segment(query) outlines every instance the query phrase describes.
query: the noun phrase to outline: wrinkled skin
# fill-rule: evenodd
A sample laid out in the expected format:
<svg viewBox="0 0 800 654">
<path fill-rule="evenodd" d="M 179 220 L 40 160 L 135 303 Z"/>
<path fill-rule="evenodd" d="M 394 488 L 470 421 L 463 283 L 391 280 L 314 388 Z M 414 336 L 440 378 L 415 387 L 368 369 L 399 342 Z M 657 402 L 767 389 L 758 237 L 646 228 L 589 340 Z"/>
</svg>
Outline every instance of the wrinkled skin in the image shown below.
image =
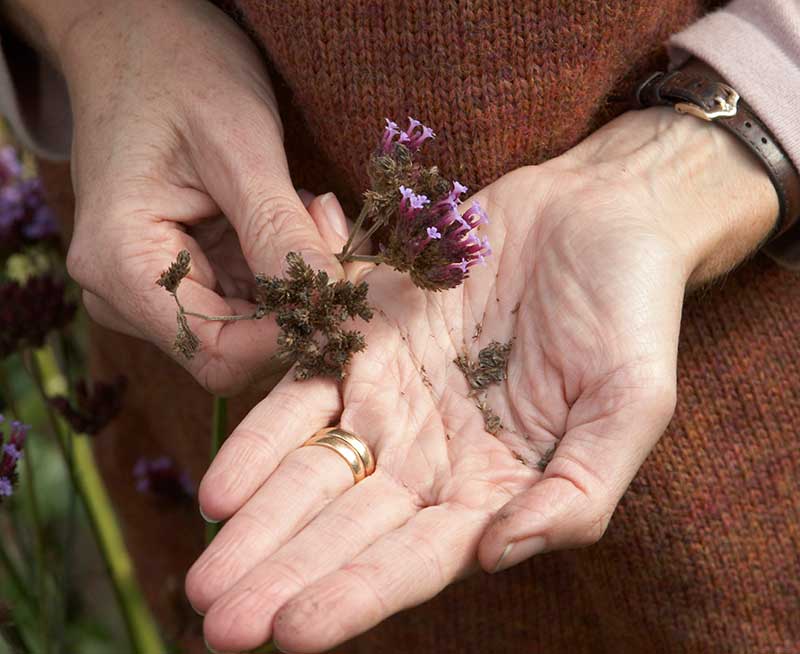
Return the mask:
<svg viewBox="0 0 800 654">
<path fill-rule="evenodd" d="M 104 326 L 150 341 L 171 354 L 176 328 L 176 304 L 154 281 L 184 247 L 192 253 L 193 268 L 179 291 L 186 308 L 209 315 L 249 313 L 253 273 L 278 274 L 289 251 L 302 251 L 309 262 L 337 277 L 344 273 L 325 242 L 328 225 L 316 226 L 290 181 L 277 106 L 262 58 L 245 33 L 211 3 L 177 0 L 152 11 L 125 0 L 106 0 L 98 10 L 96 0 L 82 0 L 74 5 L 89 5 L 55 43 L 55 55 L 69 85 L 75 125 L 72 165 L 77 205 L 75 227 L 67 262 L 70 273 L 84 289 L 84 303 L 92 317 Z M 227 323 L 190 320 L 205 346 L 192 361 L 176 357 L 200 383 L 214 393 L 231 393 L 276 372 L 272 356 L 277 330 L 272 320 Z M 71 5 L 59 9 L 66 15 Z"/>
<path fill-rule="evenodd" d="M 229 520 L 187 576 L 187 593 L 194 607 L 204 613 L 207 642 L 218 651 L 243 651 L 273 638 L 285 652 L 319 652 L 358 634 L 395 612 L 424 601 L 479 566 L 488 571 L 505 568 L 543 550 L 589 545 L 601 537 L 622 493 L 665 428 L 675 405 L 677 343 L 683 297 L 690 275 L 699 268 L 707 240 L 689 237 L 682 215 L 690 215 L 697 200 L 680 180 L 649 174 L 669 156 L 668 118 L 657 112 L 656 144 L 619 145 L 615 126 L 569 154 L 540 166 L 515 170 L 476 194 L 492 219 L 487 231 L 495 251 L 487 268 L 475 268 L 462 288 L 442 293 L 422 292 L 403 276 L 385 267 L 351 266 L 348 275 L 368 280 L 376 316 L 364 330 L 369 348 L 354 358 L 346 381 L 284 379 L 232 434 L 202 482 L 199 499 L 206 516 Z M 464 349 L 473 354 L 493 340 L 513 342 L 506 381 L 489 389 L 488 402 L 504 426 L 496 436 L 488 433 L 465 379 L 453 361 Z M 298 448 L 317 429 L 336 423 L 362 437 L 376 453 L 377 472 L 353 487 L 349 470 L 333 452 L 321 447 Z M 555 443 L 557 448 L 543 473 L 536 464 Z"/>
</svg>

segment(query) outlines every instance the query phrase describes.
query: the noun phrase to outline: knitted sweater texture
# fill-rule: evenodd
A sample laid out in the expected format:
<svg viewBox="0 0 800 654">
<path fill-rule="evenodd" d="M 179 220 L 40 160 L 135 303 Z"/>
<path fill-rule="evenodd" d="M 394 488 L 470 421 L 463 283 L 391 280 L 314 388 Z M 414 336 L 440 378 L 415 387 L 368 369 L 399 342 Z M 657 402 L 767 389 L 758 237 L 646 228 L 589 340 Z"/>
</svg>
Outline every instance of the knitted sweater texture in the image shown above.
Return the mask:
<svg viewBox="0 0 800 654">
<path fill-rule="evenodd" d="M 790 276 L 757 261 L 716 289 L 688 302 L 680 358 L 680 404 L 671 427 L 630 488 L 601 544 L 586 550 L 545 555 L 496 577 L 480 576 L 453 587 L 432 602 L 390 621 L 353 645 L 356 652 L 541 652 L 554 653 L 800 652 L 800 492 L 800 378 L 797 374 L 800 292 Z M 663 42 L 712 7 L 696 0 L 475 0 L 463 2 L 295 0 L 287 4 L 237 0 L 238 18 L 262 46 L 281 79 L 291 164 L 297 183 L 319 191 L 332 187 L 353 203 L 365 183 L 364 162 L 386 117 L 413 115 L 436 128 L 441 137 L 431 148 L 432 158 L 449 174 L 477 189 L 512 169 L 556 157 L 626 108 L 631 88 L 645 73 L 665 64 Z"/>
<path fill-rule="evenodd" d="M 601 543 L 587 549 L 542 555 L 496 576 L 481 574 L 454 585 L 427 604 L 394 617 L 337 651 L 370 654 L 542 654 L 794 654 L 800 652 L 800 342 L 800 286 L 792 274 L 759 257 L 710 289 L 686 301 L 679 355 L 678 407 L 673 422 L 627 491 Z M 334 190 L 353 208 L 365 183 L 365 162 L 387 117 L 419 117 L 441 135 L 429 152 L 446 173 L 477 189 L 516 167 L 543 161 L 562 153 L 623 110 L 634 80 L 667 62 L 663 42 L 711 7 L 700 0 L 306 0 L 281 2 L 238 0 L 225 6 L 259 43 L 272 67 L 286 130 L 287 148 L 295 184 L 318 192 Z M 181 577 L 202 546 L 202 532 L 194 508 L 151 506 L 135 495 L 127 472 L 141 453 L 170 453 L 200 478 L 208 457 L 196 443 L 209 424 L 208 399 L 190 379 L 153 348 L 94 326 L 92 336 L 95 373 L 108 378 L 123 366 L 131 381 L 125 412 L 96 448 L 151 601 L 172 635 L 193 652 L 203 651 L 198 622 L 182 599 Z M 231 425 L 259 397 L 257 392 L 234 405 Z M 60 171 L 50 169 L 52 189 Z"/>
</svg>

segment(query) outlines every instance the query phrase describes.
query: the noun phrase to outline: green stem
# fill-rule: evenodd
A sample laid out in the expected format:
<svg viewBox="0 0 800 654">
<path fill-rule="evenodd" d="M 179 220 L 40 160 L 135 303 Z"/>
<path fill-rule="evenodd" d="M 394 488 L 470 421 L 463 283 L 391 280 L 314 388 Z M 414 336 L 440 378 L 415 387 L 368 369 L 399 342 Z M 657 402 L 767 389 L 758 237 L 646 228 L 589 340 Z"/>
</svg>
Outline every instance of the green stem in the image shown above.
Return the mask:
<svg viewBox="0 0 800 654">
<path fill-rule="evenodd" d="M 7 573 L 11 584 L 14 588 L 15 593 L 25 601 L 31 608 L 34 604 L 34 598 L 30 592 L 14 562 L 8 554 L 3 546 L 0 544 L 0 565 Z"/>
<path fill-rule="evenodd" d="M 100 552 L 104 560 L 125 622 L 134 651 L 138 654 L 165 654 L 167 651 L 134 574 L 133 564 L 128 552 L 111 503 L 93 456 L 89 439 L 85 434 L 74 434 L 72 446 L 72 465 L 68 467 L 71 478 L 88 516 L 90 525 Z M 49 397 L 66 393 L 66 380 L 57 365 L 52 350 L 48 347 L 34 351 L 31 361 L 32 367 L 30 372 L 46 406 L 58 440 L 66 458 L 70 428 L 53 411 L 49 403 Z"/>
<path fill-rule="evenodd" d="M 23 464 L 25 469 L 25 488 L 30 506 L 31 520 L 33 524 L 35 559 L 35 576 L 40 605 L 38 613 L 44 654 L 48 654 L 51 650 L 49 615 L 49 604 L 47 594 L 47 578 L 45 550 L 45 537 L 44 528 L 39 507 L 40 506 L 34 481 L 34 468 L 31 455 L 32 450 L 29 446 L 22 457 Z M 22 420 L 4 376 L 0 380 L 0 388 L 16 420 Z"/>
<path fill-rule="evenodd" d="M 43 652 L 47 654 L 51 651 L 49 614 L 49 604 L 47 590 L 47 572 L 45 566 L 45 542 L 44 529 L 39 508 L 39 503 L 34 484 L 34 475 L 30 448 L 26 448 L 27 450 L 22 457 L 26 474 L 25 484 L 31 509 L 31 516 L 35 541 L 36 573 L 36 582 L 38 591 L 40 606 L 39 614 L 43 648 Z"/>
<path fill-rule="evenodd" d="M 223 442 L 227 434 L 227 399 L 219 396 L 214 396 L 213 401 L 213 406 L 210 455 L 210 461 L 213 461 Z M 206 544 L 210 543 L 219 531 L 220 527 L 220 523 L 207 523 L 206 528 Z"/>
</svg>

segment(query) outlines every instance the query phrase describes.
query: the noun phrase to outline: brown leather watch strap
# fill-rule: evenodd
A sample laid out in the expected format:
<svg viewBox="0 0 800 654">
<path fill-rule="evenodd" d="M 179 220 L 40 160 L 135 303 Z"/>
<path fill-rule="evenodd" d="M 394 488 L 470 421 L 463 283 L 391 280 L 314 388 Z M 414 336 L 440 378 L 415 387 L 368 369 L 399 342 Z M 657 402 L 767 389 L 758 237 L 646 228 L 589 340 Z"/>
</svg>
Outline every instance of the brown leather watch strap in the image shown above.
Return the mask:
<svg viewBox="0 0 800 654">
<path fill-rule="evenodd" d="M 771 237 L 776 237 L 788 230 L 800 217 L 800 175 L 794 165 L 769 130 L 737 92 L 718 75 L 715 70 L 698 60 L 693 59 L 685 67 L 670 73 L 654 73 L 637 88 L 636 101 L 640 107 L 660 105 L 672 106 L 681 113 L 687 113 L 719 124 L 741 139 L 763 162 L 778 194 L 780 209 L 779 219 Z"/>
</svg>

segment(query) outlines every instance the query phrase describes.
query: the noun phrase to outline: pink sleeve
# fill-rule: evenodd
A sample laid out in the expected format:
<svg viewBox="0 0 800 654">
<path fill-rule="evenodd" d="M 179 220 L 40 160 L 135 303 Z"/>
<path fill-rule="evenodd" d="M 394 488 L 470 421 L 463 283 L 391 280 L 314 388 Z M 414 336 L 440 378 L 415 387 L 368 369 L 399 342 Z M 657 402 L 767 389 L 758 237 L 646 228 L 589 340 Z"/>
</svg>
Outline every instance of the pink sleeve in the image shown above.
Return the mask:
<svg viewBox="0 0 800 654">
<path fill-rule="evenodd" d="M 669 48 L 673 67 L 677 67 L 691 56 L 701 59 L 718 71 L 740 94 L 772 132 L 785 151 L 800 171 L 800 0 L 733 0 L 724 8 L 709 14 L 669 40 Z M 800 271 L 800 224 L 796 224 L 789 234 L 767 248 L 769 254 L 780 263 Z"/>
</svg>

